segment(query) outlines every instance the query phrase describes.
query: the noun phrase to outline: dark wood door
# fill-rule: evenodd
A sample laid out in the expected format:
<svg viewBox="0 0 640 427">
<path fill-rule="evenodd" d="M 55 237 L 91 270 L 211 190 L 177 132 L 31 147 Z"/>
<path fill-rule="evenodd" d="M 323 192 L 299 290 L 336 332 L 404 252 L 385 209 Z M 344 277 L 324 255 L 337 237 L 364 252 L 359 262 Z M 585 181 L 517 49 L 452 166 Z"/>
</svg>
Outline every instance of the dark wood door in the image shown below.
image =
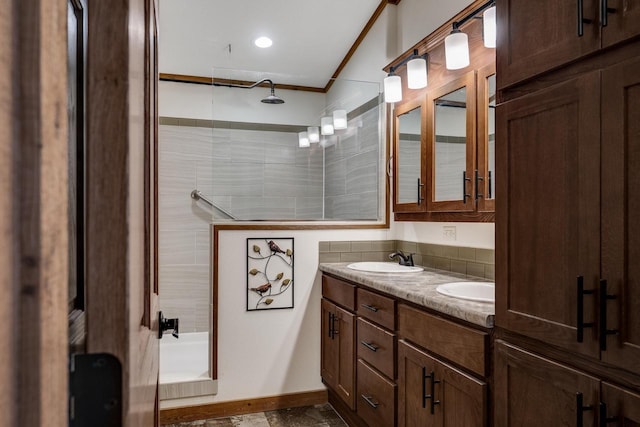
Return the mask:
<svg viewBox="0 0 640 427">
<path fill-rule="evenodd" d="M 501 147 L 497 154 L 498 167 L 503 166 L 498 186 L 496 236 L 496 325 L 571 350 L 586 354 L 595 358 L 599 357 L 595 328 L 585 328 L 583 342 L 577 342 L 577 283 L 580 276 L 586 289 L 596 289 L 600 276 L 600 188 L 600 99 L 599 72 L 594 72 L 498 106 L 497 130 Z M 584 322 L 595 322 L 595 295 L 585 295 L 584 300 Z"/>
<path fill-rule="evenodd" d="M 354 395 L 355 385 L 355 354 L 354 350 L 355 332 L 355 315 L 339 307 L 324 298 L 322 304 L 322 350 L 321 373 L 323 380 L 348 404 L 351 409 L 355 410 L 355 399 Z"/>
<path fill-rule="evenodd" d="M 487 413 L 487 384 L 476 379 L 428 355 L 421 350 L 401 340 L 398 345 L 398 427 L 423 426 L 486 426 L 488 422 Z"/>
<path fill-rule="evenodd" d="M 620 332 L 605 337 L 601 354 L 602 360 L 640 374 L 640 296 L 640 201 L 635 192 L 640 186 L 640 176 L 636 171 L 640 170 L 640 58 L 636 58 L 606 69 L 602 75 L 602 263 L 602 278 L 607 280 L 608 293 L 616 298 L 606 301 L 606 329 L 615 330 Z"/>
<path fill-rule="evenodd" d="M 609 9 L 606 19 L 606 25 L 602 30 L 602 47 L 607 47 L 635 36 L 640 35 L 640 5 L 637 1 L 625 0 L 607 0 L 607 5 Z M 601 24 L 603 20 L 601 17 Z"/>
<path fill-rule="evenodd" d="M 527 0 L 502 0 L 497 2 L 498 47 L 496 51 L 498 72 L 497 76 L 498 88 L 500 89 L 576 59 L 596 50 L 600 47 L 600 26 L 598 20 L 598 0 L 540 0 L 533 3 Z M 578 25 L 579 5 L 583 5 L 583 18 L 590 21 Z M 582 35 L 578 34 L 582 26 Z"/>
<path fill-rule="evenodd" d="M 543 358 L 498 340 L 495 347 L 495 363 L 494 424 L 498 427 L 517 426 L 521 427 L 558 426 L 572 426 L 580 425 L 587 427 L 596 425 L 596 409 L 598 402 L 599 380 L 583 373 Z M 584 408 L 590 406 L 591 410 L 578 411 L 579 398 Z M 582 417 L 582 424 L 577 423 L 578 416 Z"/>
<path fill-rule="evenodd" d="M 153 0 L 136 0 L 118 4 L 90 1 L 88 5 L 88 23 L 87 130 L 87 219 L 86 242 L 87 281 L 86 310 L 87 323 L 86 350 L 90 353 L 108 353 L 116 357 L 122 366 L 122 426 L 157 426 L 157 401 L 159 358 L 158 319 L 158 296 L 155 290 L 155 255 L 154 220 L 156 216 L 154 154 L 156 141 L 154 133 L 157 111 L 155 107 L 157 3 Z"/>
<path fill-rule="evenodd" d="M 616 424 L 610 424 L 625 427 L 640 427 L 640 395 L 607 383 L 603 382 L 601 388 L 601 395 L 599 407 L 599 419 L 611 418 L 611 421 L 616 420 Z"/>
<path fill-rule="evenodd" d="M 398 392 L 398 427 L 425 427 L 438 425 L 436 417 L 430 412 L 431 404 L 430 399 L 426 399 L 425 395 L 430 393 L 431 382 L 424 376 L 436 371 L 435 361 L 423 352 L 401 340 L 398 344 L 398 378 L 397 382 Z"/>
</svg>

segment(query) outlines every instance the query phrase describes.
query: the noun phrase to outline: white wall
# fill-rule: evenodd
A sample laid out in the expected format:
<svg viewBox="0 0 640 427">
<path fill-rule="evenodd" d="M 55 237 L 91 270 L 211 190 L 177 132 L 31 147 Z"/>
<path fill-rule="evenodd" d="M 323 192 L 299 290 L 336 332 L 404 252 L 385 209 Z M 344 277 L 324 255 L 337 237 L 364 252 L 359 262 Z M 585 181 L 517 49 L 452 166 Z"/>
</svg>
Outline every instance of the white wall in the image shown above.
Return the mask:
<svg viewBox="0 0 640 427">
<path fill-rule="evenodd" d="M 321 288 L 318 271 L 318 241 L 351 239 L 356 240 L 383 240 L 389 238 L 389 230 L 325 231 L 223 231 L 219 233 L 219 245 L 218 296 L 219 318 L 218 394 L 213 401 L 223 401 L 323 389 L 320 377 L 320 306 Z M 265 237 L 281 238 L 293 236 L 295 240 L 294 309 L 268 311 L 246 312 L 246 239 Z"/>
</svg>

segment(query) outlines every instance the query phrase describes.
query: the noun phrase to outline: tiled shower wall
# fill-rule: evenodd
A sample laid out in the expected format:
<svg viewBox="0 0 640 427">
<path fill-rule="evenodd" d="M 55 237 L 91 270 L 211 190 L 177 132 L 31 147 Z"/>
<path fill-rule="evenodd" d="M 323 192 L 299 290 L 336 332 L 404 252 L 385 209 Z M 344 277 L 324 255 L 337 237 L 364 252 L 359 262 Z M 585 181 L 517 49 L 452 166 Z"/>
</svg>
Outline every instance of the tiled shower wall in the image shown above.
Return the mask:
<svg viewBox="0 0 640 427">
<path fill-rule="evenodd" d="M 389 240 L 385 241 L 342 241 L 320 242 L 319 249 L 319 262 L 389 261 L 388 255 L 397 250 L 401 250 L 406 253 L 414 253 L 414 263 L 421 266 L 455 272 L 492 280 L 495 280 L 495 255 L 493 249 L 460 247 L 403 241 Z"/>
<path fill-rule="evenodd" d="M 349 120 L 350 129 L 345 134 L 338 137 L 338 141 L 325 149 L 325 219 L 345 219 L 374 220 L 378 219 L 379 196 L 378 191 L 379 185 L 381 157 L 384 153 L 381 149 L 379 117 L 380 111 L 379 104 Z"/>
<path fill-rule="evenodd" d="M 159 212 L 159 270 L 160 306 L 165 317 L 180 317 L 180 332 L 200 332 L 209 330 L 209 316 L 211 299 L 209 274 L 210 264 L 209 226 L 212 214 L 190 198 L 190 192 L 209 179 L 212 158 L 211 129 L 194 127 L 168 126 L 159 126 L 158 204 Z"/>
</svg>

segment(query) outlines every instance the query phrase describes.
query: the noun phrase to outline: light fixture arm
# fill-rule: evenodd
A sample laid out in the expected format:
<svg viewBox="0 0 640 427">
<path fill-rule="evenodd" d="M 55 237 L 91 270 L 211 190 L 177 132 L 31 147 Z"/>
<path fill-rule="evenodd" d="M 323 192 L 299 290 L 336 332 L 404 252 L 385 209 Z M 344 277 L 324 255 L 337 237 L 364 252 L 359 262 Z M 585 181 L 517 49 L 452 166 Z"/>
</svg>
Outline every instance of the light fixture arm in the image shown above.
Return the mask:
<svg viewBox="0 0 640 427">
<path fill-rule="evenodd" d="M 495 5 L 495 0 L 490 0 L 471 12 L 458 21 L 454 21 L 452 25 L 454 31 L 458 30 L 463 25 L 469 20 L 474 18 L 485 10 Z"/>
<path fill-rule="evenodd" d="M 389 70 L 389 75 L 394 75 L 394 71 L 395 71 L 399 68 L 404 65 L 408 62 L 413 59 L 420 58 L 424 59 L 426 62 L 428 55 L 429 54 L 425 53 L 421 55 L 418 54 L 418 49 L 414 49 L 412 55 L 409 56 L 405 58 L 399 63 L 394 66 L 391 66 Z"/>
</svg>

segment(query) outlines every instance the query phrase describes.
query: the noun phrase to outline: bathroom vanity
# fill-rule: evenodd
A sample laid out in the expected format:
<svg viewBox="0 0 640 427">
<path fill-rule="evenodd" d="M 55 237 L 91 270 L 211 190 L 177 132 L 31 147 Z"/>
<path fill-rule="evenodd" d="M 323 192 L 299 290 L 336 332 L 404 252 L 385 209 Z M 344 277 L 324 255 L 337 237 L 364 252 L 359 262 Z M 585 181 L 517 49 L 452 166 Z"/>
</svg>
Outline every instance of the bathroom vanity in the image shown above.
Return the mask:
<svg viewBox="0 0 640 427">
<path fill-rule="evenodd" d="M 428 268 L 418 273 L 373 273 L 348 269 L 348 263 L 324 263 L 319 266 L 322 273 L 322 353 L 321 370 L 323 381 L 329 389 L 329 401 L 350 425 L 373 426 L 457 425 L 480 426 L 490 425 L 488 394 L 491 381 L 491 357 L 494 304 L 489 302 L 476 302 L 443 295 L 436 291 L 438 285 L 453 282 L 478 280 L 472 277 Z"/>
</svg>

